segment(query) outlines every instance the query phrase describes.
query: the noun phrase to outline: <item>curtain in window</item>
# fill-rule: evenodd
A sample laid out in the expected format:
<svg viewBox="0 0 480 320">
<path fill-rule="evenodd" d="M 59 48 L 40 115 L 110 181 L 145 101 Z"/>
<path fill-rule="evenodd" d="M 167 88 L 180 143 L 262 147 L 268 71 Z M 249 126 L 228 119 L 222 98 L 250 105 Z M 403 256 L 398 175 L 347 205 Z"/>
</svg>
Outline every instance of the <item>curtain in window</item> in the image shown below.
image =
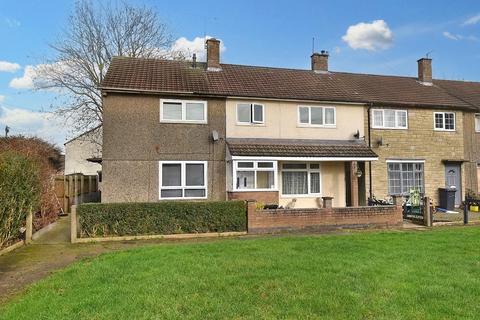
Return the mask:
<svg viewBox="0 0 480 320">
<path fill-rule="evenodd" d="M 310 193 L 320 193 L 320 173 L 318 172 L 311 172 L 310 175 Z"/>
<path fill-rule="evenodd" d="M 307 172 L 290 172 L 284 171 L 282 174 L 282 194 L 292 194 L 294 195 L 299 194 L 308 194 L 308 185 Z"/>
</svg>

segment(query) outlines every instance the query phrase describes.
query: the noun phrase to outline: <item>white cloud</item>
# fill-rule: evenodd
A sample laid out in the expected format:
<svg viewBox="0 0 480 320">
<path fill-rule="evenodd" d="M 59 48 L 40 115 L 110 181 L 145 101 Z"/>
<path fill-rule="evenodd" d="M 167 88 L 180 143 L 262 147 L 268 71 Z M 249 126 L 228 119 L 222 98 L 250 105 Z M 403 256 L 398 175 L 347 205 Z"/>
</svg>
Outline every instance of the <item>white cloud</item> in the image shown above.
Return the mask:
<svg viewBox="0 0 480 320">
<path fill-rule="evenodd" d="M 2 106 L 0 108 L 0 128 L 4 128 L 6 126 L 10 126 L 10 134 L 14 135 L 37 136 L 46 140 L 54 143 L 61 147 L 63 147 L 68 130 L 63 121 L 52 113 L 48 112 L 38 112 L 20 108 L 13 108 Z"/>
<path fill-rule="evenodd" d="M 206 61 L 206 54 L 205 43 L 206 39 L 213 38 L 207 35 L 206 37 L 195 37 L 192 41 L 184 37 L 178 38 L 172 45 L 170 50 L 173 52 L 180 52 L 188 59 L 192 58 L 193 53 L 195 53 L 198 61 Z M 220 52 L 225 52 L 226 48 L 220 38 L 219 40 L 221 41 L 220 48 Z"/>
<path fill-rule="evenodd" d="M 468 19 L 464 21 L 462 25 L 464 26 L 467 25 L 472 25 L 476 24 L 480 22 L 480 14 L 476 14 L 478 15 L 473 16 Z"/>
<path fill-rule="evenodd" d="M 5 18 L 4 17 L 4 22 L 8 27 L 13 28 L 19 27 L 21 25 L 20 21 L 17 20 L 13 18 L 7 18 L 9 17 Z"/>
<path fill-rule="evenodd" d="M 346 33 L 342 38 L 352 49 L 364 49 L 373 51 L 387 49 L 393 42 L 393 33 L 384 20 L 376 20 L 370 23 L 366 23 L 362 22 L 355 25 L 349 26 Z"/>
<path fill-rule="evenodd" d="M 461 40 L 478 41 L 479 39 L 475 36 L 469 35 L 471 36 L 466 36 L 459 34 L 453 34 L 447 31 L 444 31 L 442 35 L 448 39 L 457 41 Z"/>
<path fill-rule="evenodd" d="M 456 40 L 456 41 L 460 39 L 458 35 L 451 34 L 450 32 L 446 31 L 444 31 L 443 34 L 443 36 L 451 40 Z"/>
<path fill-rule="evenodd" d="M 35 86 L 34 85 L 33 81 L 37 74 L 36 67 L 31 65 L 27 65 L 24 69 L 24 73 L 23 76 L 14 78 L 10 81 L 9 85 L 11 88 L 18 89 L 31 89 Z"/>
<path fill-rule="evenodd" d="M 4 95 L 0 95 L 0 104 L 4 102 L 6 97 Z"/>
<path fill-rule="evenodd" d="M 7 61 L 0 61 L 0 72 L 16 72 L 19 68 L 20 70 L 20 65 L 16 63 L 12 63 Z"/>
</svg>

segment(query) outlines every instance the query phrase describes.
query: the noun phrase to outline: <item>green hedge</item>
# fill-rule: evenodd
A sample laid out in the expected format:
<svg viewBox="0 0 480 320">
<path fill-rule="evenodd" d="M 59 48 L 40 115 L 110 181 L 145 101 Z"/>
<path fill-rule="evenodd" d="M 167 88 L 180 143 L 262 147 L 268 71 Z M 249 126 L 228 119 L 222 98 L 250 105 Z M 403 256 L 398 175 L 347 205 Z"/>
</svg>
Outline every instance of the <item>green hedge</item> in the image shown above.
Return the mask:
<svg viewBox="0 0 480 320">
<path fill-rule="evenodd" d="M 215 232 L 246 231 L 246 207 L 244 201 L 214 201 L 194 202 L 166 201 L 155 203 L 114 203 L 110 204 L 100 203 L 94 203 L 82 204 L 77 207 L 77 213 L 79 220 L 81 237 L 95 237 L 164 234 L 196 233 Z"/>
<path fill-rule="evenodd" d="M 12 152 L 5 152 L 0 154 L 0 247 L 8 245 L 21 237 L 20 228 L 25 225 L 27 213 L 35 211 L 38 206 L 40 195 L 39 170 L 37 163 L 26 157 Z"/>
</svg>

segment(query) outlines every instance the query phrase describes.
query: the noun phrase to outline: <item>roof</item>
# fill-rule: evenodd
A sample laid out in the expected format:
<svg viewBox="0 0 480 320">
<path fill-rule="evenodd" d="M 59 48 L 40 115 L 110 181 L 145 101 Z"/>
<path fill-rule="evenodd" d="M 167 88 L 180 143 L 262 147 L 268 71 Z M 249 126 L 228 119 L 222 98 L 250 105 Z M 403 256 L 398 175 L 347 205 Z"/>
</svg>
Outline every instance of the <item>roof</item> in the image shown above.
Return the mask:
<svg viewBox="0 0 480 320">
<path fill-rule="evenodd" d="M 78 135 L 77 136 L 70 139 L 64 143 L 64 145 L 68 144 L 86 135 L 95 131 L 101 127 L 103 126 L 100 124 L 95 127 L 84 132 Z"/>
<path fill-rule="evenodd" d="M 469 109 L 480 106 L 480 83 L 471 83 L 459 81 L 447 81 L 434 80 L 434 85 L 427 86 L 420 83 L 413 77 L 361 74 L 339 72 L 317 73 L 310 70 L 292 69 L 226 64 L 221 64 L 221 71 L 207 71 L 204 63 L 198 63 L 196 68 L 192 68 L 192 62 L 155 59 L 120 57 L 114 57 L 102 85 L 104 91 L 124 91 L 181 94 L 204 96 L 242 97 L 320 101 L 369 103 L 432 107 L 455 107 Z M 467 99 L 462 96 L 475 92 L 477 99 Z"/>
<path fill-rule="evenodd" d="M 227 143 L 231 156 L 255 156 L 278 157 L 312 157 L 345 158 L 377 158 L 378 156 L 362 141 L 352 140 L 348 141 L 336 140 L 284 139 L 272 139 L 230 138 Z"/>
</svg>

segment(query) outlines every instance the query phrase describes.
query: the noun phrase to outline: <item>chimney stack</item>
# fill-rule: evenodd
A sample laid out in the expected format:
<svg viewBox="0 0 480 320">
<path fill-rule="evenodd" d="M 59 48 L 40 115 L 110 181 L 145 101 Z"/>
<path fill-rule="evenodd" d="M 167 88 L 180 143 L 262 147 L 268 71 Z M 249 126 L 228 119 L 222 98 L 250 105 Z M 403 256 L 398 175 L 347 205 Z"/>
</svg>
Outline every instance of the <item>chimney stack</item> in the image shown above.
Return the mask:
<svg viewBox="0 0 480 320">
<path fill-rule="evenodd" d="M 328 51 L 323 50 L 319 53 L 313 53 L 311 56 L 311 70 L 317 73 L 328 73 L 328 59 L 329 55 Z"/>
<path fill-rule="evenodd" d="M 214 38 L 211 38 L 206 40 L 207 56 L 207 70 L 212 71 L 219 71 L 221 70 L 220 61 L 220 41 Z"/>
<path fill-rule="evenodd" d="M 418 60 L 417 59 L 418 65 L 418 81 L 423 84 L 426 85 L 432 85 L 432 59 L 428 58 L 422 58 Z"/>
</svg>

